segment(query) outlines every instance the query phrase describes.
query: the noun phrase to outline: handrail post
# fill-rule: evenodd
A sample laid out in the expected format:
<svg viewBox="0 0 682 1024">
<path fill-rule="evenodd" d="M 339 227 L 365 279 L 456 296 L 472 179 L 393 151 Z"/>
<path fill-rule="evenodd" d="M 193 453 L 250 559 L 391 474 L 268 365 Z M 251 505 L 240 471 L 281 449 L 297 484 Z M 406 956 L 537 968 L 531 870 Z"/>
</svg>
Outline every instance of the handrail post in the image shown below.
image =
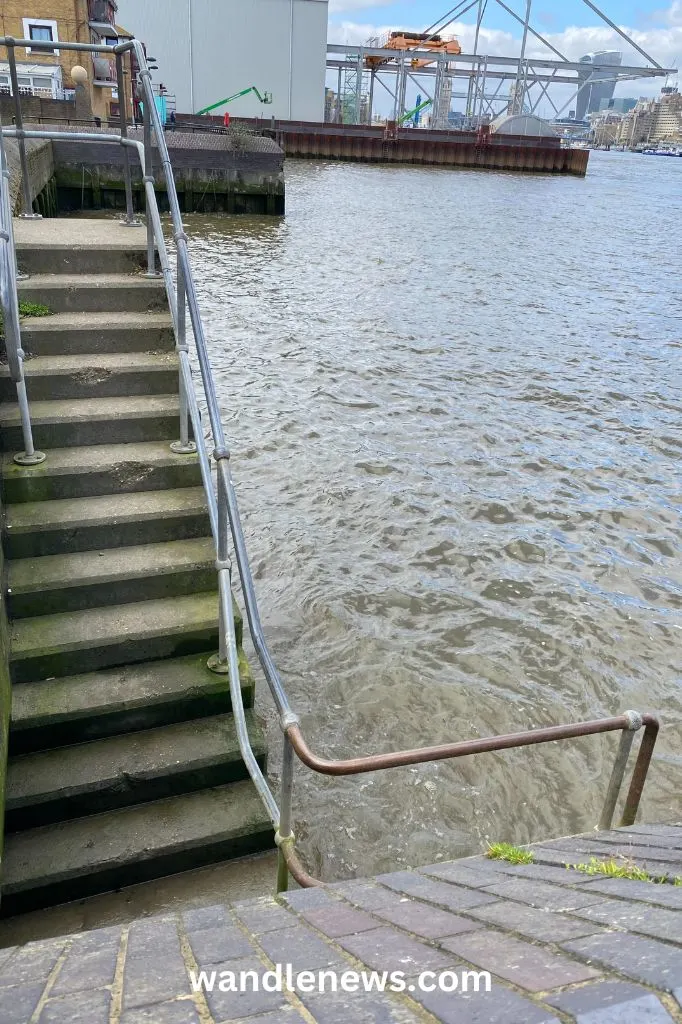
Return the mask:
<svg viewBox="0 0 682 1024">
<path fill-rule="evenodd" d="M 124 164 L 124 176 L 126 200 L 126 216 L 121 222 L 123 226 L 140 226 L 141 222 L 135 218 L 133 202 L 131 169 L 128 149 L 124 144 L 123 148 Z M 117 83 L 119 99 L 120 129 L 122 139 L 127 139 L 127 108 L 123 58 L 123 54 L 119 52 L 116 56 Z"/>
<path fill-rule="evenodd" d="M 644 732 L 632 776 L 621 821 L 621 826 L 629 826 L 634 824 L 639 807 L 641 797 L 659 731 L 659 723 L 656 719 L 649 716 L 649 720 L 646 722 Z"/>
<path fill-rule="evenodd" d="M 180 366 L 179 379 L 179 423 L 180 439 L 171 443 L 170 450 L 176 454 L 194 454 L 197 450 L 197 444 L 189 439 L 189 425 L 188 404 L 184 374 Z M 176 326 L 177 348 L 178 359 L 182 360 L 183 354 L 188 355 L 188 348 L 186 338 L 186 288 L 184 272 L 181 260 L 177 260 L 177 280 L 176 301 L 177 315 Z M 225 509 L 225 517 L 227 517 L 227 509 Z"/>
<path fill-rule="evenodd" d="M 14 101 L 15 115 L 22 179 L 23 207 L 22 219 L 41 219 L 41 214 L 34 213 L 31 192 L 30 181 L 23 122 L 16 64 L 15 41 L 12 37 L 6 37 L 5 42 L 7 50 L 11 84 Z"/>
<path fill-rule="evenodd" d="M 151 117 L 147 102 L 144 100 L 143 119 L 143 139 L 145 158 L 144 176 L 145 182 L 149 182 L 154 186 L 153 167 L 152 134 Z M 153 223 L 149 207 L 149 200 L 147 196 L 146 200 L 147 210 L 146 224 L 147 230 L 147 272 L 146 276 L 150 278 L 159 276 L 156 270 L 156 259 Z"/>
<path fill-rule="evenodd" d="M 219 574 L 224 567 L 230 567 L 228 545 L 228 520 L 227 505 L 224 481 L 219 467 L 217 475 L 218 509 L 217 559 L 216 564 Z M 219 595 L 219 651 L 208 659 L 207 666 L 212 672 L 222 675 L 229 674 L 229 654 L 227 640 L 228 625 L 225 619 L 225 613 L 224 604 Z M 232 613 L 231 607 L 228 613 Z"/>
<path fill-rule="evenodd" d="M 642 717 L 638 712 L 628 711 L 624 713 L 628 720 L 628 725 L 621 733 L 618 749 L 612 770 L 598 827 L 600 831 L 605 831 L 611 828 L 616 805 L 622 784 L 635 734 L 643 725 Z"/>
<path fill-rule="evenodd" d="M 278 850 L 277 892 L 284 892 L 288 890 L 289 876 L 288 864 L 282 846 L 283 841 L 289 841 L 293 847 L 295 839 L 292 829 L 292 809 L 294 765 L 294 751 L 286 731 L 284 735 L 280 793 L 280 826 L 276 838 Z"/>
</svg>

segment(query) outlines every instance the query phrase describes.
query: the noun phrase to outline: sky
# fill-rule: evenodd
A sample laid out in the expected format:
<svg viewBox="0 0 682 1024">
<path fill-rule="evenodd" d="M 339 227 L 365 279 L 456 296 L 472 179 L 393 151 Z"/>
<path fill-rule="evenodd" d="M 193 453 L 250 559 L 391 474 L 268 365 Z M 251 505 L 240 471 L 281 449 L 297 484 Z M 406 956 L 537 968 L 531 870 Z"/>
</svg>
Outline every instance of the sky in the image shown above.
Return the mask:
<svg viewBox="0 0 682 1024">
<path fill-rule="evenodd" d="M 329 0 L 329 42 L 357 44 L 396 28 L 423 31 L 437 21 L 454 5 L 455 0 Z M 639 65 L 647 62 L 581 0 L 533 0 L 530 24 L 573 61 L 594 50 L 613 49 L 623 51 L 623 64 Z M 682 0 L 621 0 L 594 0 L 609 18 L 623 29 L 663 67 L 677 68 L 682 62 Z M 519 52 L 522 28 L 495 0 L 488 0 L 478 52 L 514 55 Z M 464 53 L 473 49 L 476 7 L 446 28 L 444 34 L 454 34 L 460 39 Z M 663 80 L 618 83 L 616 96 L 653 96 L 659 93 Z M 530 56 L 554 56 L 539 42 L 533 39 L 527 48 Z M 503 0 L 521 16 L 525 10 L 525 0 Z"/>
</svg>

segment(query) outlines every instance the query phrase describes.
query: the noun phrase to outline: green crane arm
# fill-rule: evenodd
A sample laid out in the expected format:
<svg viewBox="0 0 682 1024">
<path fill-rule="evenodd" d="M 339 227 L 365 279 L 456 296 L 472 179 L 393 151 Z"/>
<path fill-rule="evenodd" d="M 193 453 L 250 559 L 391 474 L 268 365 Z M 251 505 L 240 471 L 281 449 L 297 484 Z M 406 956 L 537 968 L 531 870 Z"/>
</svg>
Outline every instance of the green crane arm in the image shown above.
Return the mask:
<svg viewBox="0 0 682 1024">
<path fill-rule="evenodd" d="M 262 95 L 254 85 L 247 88 L 205 108 L 198 112 L 199 115 L 206 114 L 234 100 L 242 97 L 251 92 L 255 93 L 260 102 L 264 104 L 272 103 L 272 94 L 266 92 Z"/>
<path fill-rule="evenodd" d="M 406 113 L 398 120 L 397 124 L 400 125 L 406 121 L 411 119 L 422 110 L 431 105 L 433 101 L 431 99 L 427 99 L 410 111 Z"/>
</svg>

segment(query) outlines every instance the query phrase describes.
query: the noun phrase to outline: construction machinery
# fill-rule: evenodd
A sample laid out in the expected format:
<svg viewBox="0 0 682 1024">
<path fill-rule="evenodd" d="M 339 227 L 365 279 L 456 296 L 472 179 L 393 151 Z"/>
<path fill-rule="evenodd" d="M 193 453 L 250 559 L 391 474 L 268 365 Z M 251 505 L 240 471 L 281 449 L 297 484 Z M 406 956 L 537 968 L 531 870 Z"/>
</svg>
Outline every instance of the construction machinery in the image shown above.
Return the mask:
<svg viewBox="0 0 682 1024">
<path fill-rule="evenodd" d="M 262 93 L 253 85 L 243 90 L 204 108 L 197 113 L 200 115 L 207 114 L 233 101 L 253 92 L 262 104 L 271 104 L 273 101 L 272 93 L 266 91 Z"/>
<path fill-rule="evenodd" d="M 418 126 L 418 116 L 421 111 L 432 105 L 433 101 L 432 99 L 428 99 L 419 103 L 411 110 L 402 115 L 397 121 L 397 126 L 405 126 L 406 122 L 414 121 L 414 126 Z M 417 100 L 421 100 L 420 96 Z"/>
</svg>

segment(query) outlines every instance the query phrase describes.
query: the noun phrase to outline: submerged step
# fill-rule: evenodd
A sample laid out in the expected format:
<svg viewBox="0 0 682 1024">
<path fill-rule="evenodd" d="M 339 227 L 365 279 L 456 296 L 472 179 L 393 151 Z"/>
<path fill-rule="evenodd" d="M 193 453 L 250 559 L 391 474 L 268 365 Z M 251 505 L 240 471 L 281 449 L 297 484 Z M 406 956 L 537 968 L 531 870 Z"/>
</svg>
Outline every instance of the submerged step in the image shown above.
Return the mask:
<svg viewBox="0 0 682 1024">
<path fill-rule="evenodd" d="M 39 468 L 18 466 L 14 461 L 12 453 L 6 453 L 2 458 L 2 483 L 4 500 L 6 504 L 134 492 L 142 490 L 176 489 L 201 485 L 198 455 L 177 455 L 172 452 L 168 440 L 126 444 L 107 444 L 50 450 L 49 457 Z"/>
<path fill-rule="evenodd" d="M 98 445 L 104 438 L 110 443 L 131 443 L 175 438 L 179 430 L 179 403 L 177 394 L 171 394 L 33 401 L 29 399 L 32 428 L 35 447 L 45 450 L 75 446 Z M 0 404 L 0 427 L 3 449 L 12 452 L 20 450 L 23 446 L 19 408 L 15 401 Z"/>
<path fill-rule="evenodd" d="M 232 711 L 228 677 L 211 672 L 207 666 L 207 654 L 201 654 L 108 668 L 95 672 L 21 684 L 13 688 L 9 744 L 11 755 L 52 748 L 118 734 L 127 734 L 158 726 L 197 719 Z M 255 685 L 247 660 L 240 648 L 240 678 L 244 706 L 253 706 Z"/>
<path fill-rule="evenodd" d="M 21 323 L 22 347 L 29 356 L 71 354 L 173 351 L 176 346 L 169 312 L 129 312 L 121 311 L 102 314 L 96 312 L 66 313 L 37 318 L 33 317 L 24 318 Z"/>
<path fill-rule="evenodd" d="M 272 827 L 252 783 L 245 781 L 224 786 L 8 835 L 5 841 L 3 872 L 3 896 L 0 913 L 6 916 L 75 899 L 259 851 L 272 847 L 274 839 Z"/>
<path fill-rule="evenodd" d="M 124 274 L 109 273 L 91 274 L 36 274 L 18 282 L 19 300 L 45 305 L 54 313 L 83 312 L 145 312 L 158 311 L 168 308 L 164 279 Z"/>
<path fill-rule="evenodd" d="M 35 401 L 143 395 L 172 395 L 178 386 L 179 364 L 175 353 L 96 353 L 90 354 L 37 356 L 24 361 L 24 371 L 29 401 Z M 16 387 L 10 377 L 8 367 L 0 367 L 0 402 L 16 402 Z"/>
<path fill-rule="evenodd" d="M 129 735 L 122 735 L 22 756 L 11 760 L 8 766 L 5 805 L 5 828 L 9 832 L 22 830 L 221 785 L 247 778 L 248 774 L 240 753 L 233 717 L 228 714 L 166 726 Z M 252 750 L 264 769 L 266 750 L 262 732 L 252 713 L 247 712 L 247 724 Z"/>
<path fill-rule="evenodd" d="M 145 491 L 88 497 L 28 502 L 7 506 L 5 512 L 4 551 L 9 558 L 15 559 L 95 549 L 103 549 L 207 536 L 210 530 L 205 493 L 199 486 L 176 489 Z"/>
<path fill-rule="evenodd" d="M 93 671 L 100 668 L 216 650 L 218 643 L 218 601 L 215 593 L 203 593 L 194 595 L 141 602 L 17 620 L 10 626 L 11 672 L 15 683 Z M 238 621 L 238 641 L 241 645 L 241 621 Z"/>
<path fill-rule="evenodd" d="M 208 538 L 196 538 L 176 541 L 44 556 L 39 558 L 16 559 L 9 562 L 7 573 L 8 612 L 12 619 L 56 613 L 217 590 L 214 542 Z"/>
</svg>

